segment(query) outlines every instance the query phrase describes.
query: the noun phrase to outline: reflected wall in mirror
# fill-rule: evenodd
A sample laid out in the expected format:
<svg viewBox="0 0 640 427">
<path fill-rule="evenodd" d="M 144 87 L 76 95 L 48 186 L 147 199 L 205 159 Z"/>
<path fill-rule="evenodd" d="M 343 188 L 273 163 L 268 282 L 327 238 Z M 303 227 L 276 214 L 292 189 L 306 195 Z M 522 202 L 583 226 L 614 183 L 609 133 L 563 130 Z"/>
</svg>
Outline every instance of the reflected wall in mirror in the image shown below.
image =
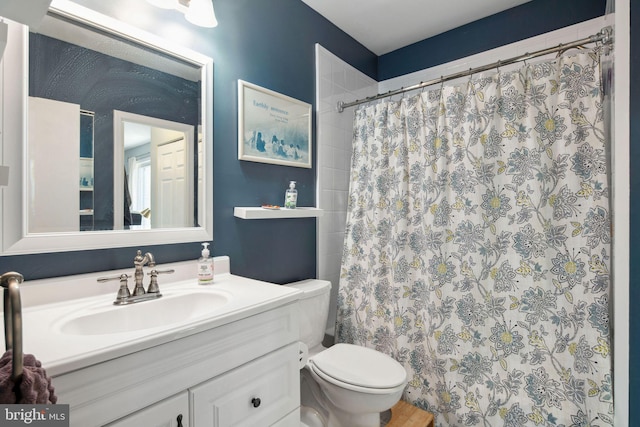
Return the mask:
<svg viewBox="0 0 640 427">
<path fill-rule="evenodd" d="M 190 65 L 177 62 L 169 68 L 172 73 L 152 68 L 159 66 L 154 62 L 135 58 L 138 63 L 123 59 L 133 55 L 123 55 L 127 50 L 140 48 L 103 35 L 72 23 L 48 15 L 36 33 L 29 33 L 29 97 L 52 100 L 44 107 L 29 111 L 30 135 L 29 144 L 41 146 L 46 143 L 34 139 L 47 135 L 66 134 L 65 141 L 58 139 L 54 145 L 59 146 L 59 154 L 52 152 L 38 168 L 50 170 L 66 167 L 67 171 L 77 170 L 76 161 L 79 156 L 79 132 L 74 141 L 66 127 L 77 121 L 73 117 L 63 116 L 52 122 L 50 114 L 61 114 L 62 105 L 75 104 L 76 109 L 93 111 L 95 115 L 94 142 L 95 161 L 93 172 L 93 193 L 92 230 L 110 230 L 127 228 L 131 223 L 130 212 L 113 208 L 123 204 L 117 174 L 123 174 L 124 167 L 114 164 L 114 145 L 117 137 L 114 131 L 115 112 L 119 111 L 182 124 L 191 128 L 191 138 L 183 141 L 184 152 L 195 153 L 195 130 L 200 122 L 200 72 Z M 86 223 L 78 223 L 79 202 L 75 201 L 71 206 L 68 202 L 62 205 L 46 203 L 48 210 L 38 208 L 29 222 L 29 232 L 44 232 L 89 230 Z M 39 175 L 29 175 L 37 182 L 29 188 L 41 189 L 29 194 L 30 206 L 46 205 L 39 199 L 55 191 L 67 200 L 78 195 L 78 185 L 72 186 L 58 174 L 48 174 L 41 186 Z M 187 212 L 196 195 L 191 184 L 189 193 L 183 191 L 177 200 L 162 202 L 162 196 L 171 197 L 168 191 L 157 193 L 154 202 L 166 205 L 182 203 L 175 208 L 176 214 L 183 212 L 181 221 L 157 221 L 159 215 L 150 223 L 152 227 L 195 227 L 193 212 L 187 222 Z M 197 170 L 197 158 L 190 157 L 189 171 Z M 184 184 L 193 183 L 193 178 L 184 176 Z M 185 158 L 180 164 L 183 168 L 189 159 Z M 103 52 L 118 52 L 118 57 Z M 154 183 L 153 188 L 168 188 Z M 46 222 L 49 215 L 57 221 Z M 68 229 L 73 222 L 76 228 Z M 88 217 L 86 208 L 83 212 Z"/>
<path fill-rule="evenodd" d="M 26 144 L 24 151 L 19 145 L 5 147 L 9 152 L 8 158 L 21 173 L 23 180 L 7 192 L 9 203 L 3 202 L 4 232 L 13 226 L 22 231 L 2 235 L 2 253 L 25 253 L 212 240 L 211 190 L 212 186 L 211 96 L 212 62 L 210 58 L 65 0 L 56 0 L 37 31 L 29 34 L 26 27 L 11 22 L 12 37 L 5 58 L 12 68 L 2 77 L 7 81 L 12 76 L 28 76 L 28 86 L 5 94 L 3 102 L 23 107 L 27 119 L 26 134 L 16 126 L 3 129 L 21 136 Z M 125 131 L 141 124 L 148 126 L 148 170 L 141 154 L 125 156 Z M 133 184 L 146 185 L 135 190 L 128 181 L 133 173 Z"/>
</svg>

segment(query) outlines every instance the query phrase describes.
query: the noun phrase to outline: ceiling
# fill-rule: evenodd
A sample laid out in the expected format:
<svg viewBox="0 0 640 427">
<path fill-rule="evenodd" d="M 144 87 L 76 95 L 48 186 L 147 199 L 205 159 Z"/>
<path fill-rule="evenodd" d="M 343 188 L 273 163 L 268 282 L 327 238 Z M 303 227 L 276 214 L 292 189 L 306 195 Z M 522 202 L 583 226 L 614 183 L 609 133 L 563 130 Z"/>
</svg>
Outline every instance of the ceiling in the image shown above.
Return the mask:
<svg viewBox="0 0 640 427">
<path fill-rule="evenodd" d="M 385 0 L 301 0 L 374 53 L 379 56 L 466 24 L 527 2 L 531 0 Z"/>
</svg>

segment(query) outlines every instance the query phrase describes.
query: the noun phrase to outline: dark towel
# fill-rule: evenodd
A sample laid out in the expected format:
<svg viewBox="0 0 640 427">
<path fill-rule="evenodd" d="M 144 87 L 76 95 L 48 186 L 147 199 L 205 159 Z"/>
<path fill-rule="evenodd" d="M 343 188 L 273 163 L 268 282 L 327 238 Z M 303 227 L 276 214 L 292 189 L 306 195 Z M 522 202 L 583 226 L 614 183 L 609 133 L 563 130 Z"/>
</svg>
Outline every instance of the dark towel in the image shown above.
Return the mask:
<svg viewBox="0 0 640 427">
<path fill-rule="evenodd" d="M 5 404 L 54 404 L 58 401 L 54 393 L 54 388 L 51 382 L 51 378 L 47 376 L 46 372 L 39 361 L 32 355 L 28 354 L 23 356 L 23 372 L 20 386 L 21 398 L 17 402 L 16 395 L 13 390 L 15 385 L 11 378 L 12 372 L 12 350 L 7 350 L 0 359 L 0 403 Z"/>
</svg>

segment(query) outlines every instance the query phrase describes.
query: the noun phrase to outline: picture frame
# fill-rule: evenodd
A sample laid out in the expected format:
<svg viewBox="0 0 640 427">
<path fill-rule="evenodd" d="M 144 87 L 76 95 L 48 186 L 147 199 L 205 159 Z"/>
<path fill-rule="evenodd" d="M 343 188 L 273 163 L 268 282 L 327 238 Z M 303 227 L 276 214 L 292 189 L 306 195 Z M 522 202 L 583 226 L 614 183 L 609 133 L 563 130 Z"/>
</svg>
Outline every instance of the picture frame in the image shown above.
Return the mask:
<svg viewBox="0 0 640 427">
<path fill-rule="evenodd" d="M 306 168 L 312 168 L 312 146 L 311 131 L 312 127 L 311 104 L 290 97 L 245 81 L 238 80 L 238 160 Z"/>
</svg>

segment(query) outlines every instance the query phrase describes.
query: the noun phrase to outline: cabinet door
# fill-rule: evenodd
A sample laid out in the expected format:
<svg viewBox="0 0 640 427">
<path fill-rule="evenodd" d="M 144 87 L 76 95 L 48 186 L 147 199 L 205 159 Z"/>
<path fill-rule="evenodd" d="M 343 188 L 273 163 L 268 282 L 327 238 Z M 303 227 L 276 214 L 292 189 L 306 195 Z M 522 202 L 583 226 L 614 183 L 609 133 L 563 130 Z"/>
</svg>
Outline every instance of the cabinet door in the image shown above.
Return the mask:
<svg viewBox="0 0 640 427">
<path fill-rule="evenodd" d="M 265 427 L 274 424 L 299 406 L 299 387 L 298 344 L 295 343 L 273 352 L 191 389 L 190 396 L 192 407 L 192 421 L 194 427 L 226 427 L 230 426 Z"/>
<path fill-rule="evenodd" d="M 186 391 L 177 395 L 141 410 L 131 415 L 116 421 L 107 425 L 109 427 L 189 427 L 189 397 Z"/>
</svg>

